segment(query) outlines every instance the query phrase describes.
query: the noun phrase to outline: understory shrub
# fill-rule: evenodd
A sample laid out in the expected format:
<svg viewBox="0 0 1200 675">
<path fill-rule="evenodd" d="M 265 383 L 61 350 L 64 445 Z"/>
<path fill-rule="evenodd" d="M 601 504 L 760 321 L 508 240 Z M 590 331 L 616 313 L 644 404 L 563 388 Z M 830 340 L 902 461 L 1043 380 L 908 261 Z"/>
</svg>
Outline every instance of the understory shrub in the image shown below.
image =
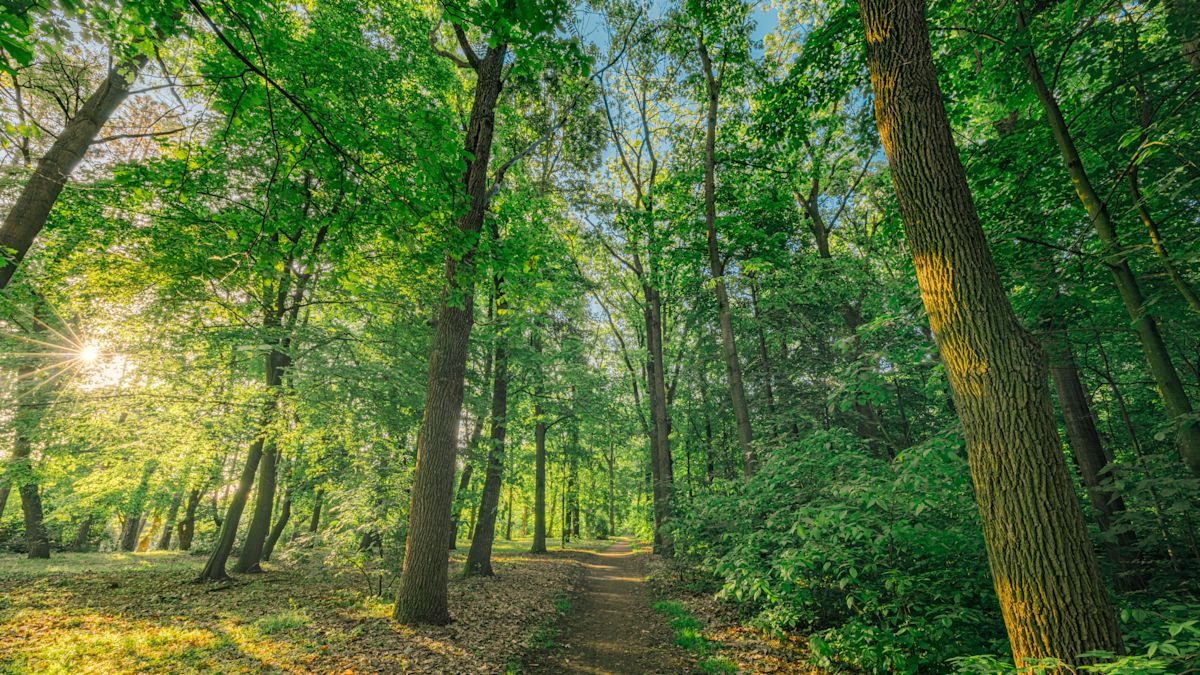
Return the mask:
<svg viewBox="0 0 1200 675">
<path fill-rule="evenodd" d="M 947 660 L 958 656 L 1006 651 L 1004 632 L 988 572 L 988 566 L 960 437 L 936 437 L 907 450 L 890 462 L 873 456 L 851 433 L 836 430 L 809 434 L 801 441 L 775 451 L 750 482 L 726 485 L 721 493 L 697 499 L 676 519 L 676 534 L 682 553 L 723 583 L 719 595 L 751 608 L 756 623 L 775 632 L 807 632 L 814 659 L 825 665 L 840 663 L 871 671 L 907 673 L 951 668 Z"/>
</svg>

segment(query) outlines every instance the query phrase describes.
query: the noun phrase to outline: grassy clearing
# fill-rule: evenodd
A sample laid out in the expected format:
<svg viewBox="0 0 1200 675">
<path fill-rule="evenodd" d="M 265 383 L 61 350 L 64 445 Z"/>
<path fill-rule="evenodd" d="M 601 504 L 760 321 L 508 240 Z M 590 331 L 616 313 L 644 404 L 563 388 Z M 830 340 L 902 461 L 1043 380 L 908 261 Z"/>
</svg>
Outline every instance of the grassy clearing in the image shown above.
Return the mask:
<svg viewBox="0 0 1200 675">
<path fill-rule="evenodd" d="M 689 612 L 682 603 L 675 601 L 659 601 L 654 604 L 654 609 L 667 618 L 675 636 L 675 643 L 697 658 L 697 665 L 704 673 L 737 673 L 737 668 L 732 661 L 711 655 L 717 650 L 717 644 L 704 636 L 703 623 Z"/>
<path fill-rule="evenodd" d="M 446 627 L 403 627 L 391 621 L 391 598 L 368 595 L 357 577 L 316 563 L 294 566 L 268 565 L 266 574 L 240 576 L 230 585 L 195 584 L 192 580 L 204 563 L 203 557 L 177 553 L 123 554 L 61 554 L 47 561 L 0 555 L 0 673 L 214 673 L 409 672 L 495 672 L 552 637 L 547 631 L 570 606 L 564 601 L 582 569 L 570 556 L 528 556 L 528 541 L 498 542 L 494 555 L 496 578 L 459 580 L 453 568 L 449 602 L 456 622 Z M 582 542 L 577 548 L 600 548 L 608 542 Z"/>
</svg>

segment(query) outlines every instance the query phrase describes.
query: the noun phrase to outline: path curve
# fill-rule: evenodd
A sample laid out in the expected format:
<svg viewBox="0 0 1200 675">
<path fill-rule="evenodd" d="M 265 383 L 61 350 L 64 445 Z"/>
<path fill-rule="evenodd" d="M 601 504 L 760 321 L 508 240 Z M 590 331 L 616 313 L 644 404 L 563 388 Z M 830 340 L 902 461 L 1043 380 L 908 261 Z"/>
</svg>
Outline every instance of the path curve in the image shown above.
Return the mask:
<svg viewBox="0 0 1200 675">
<path fill-rule="evenodd" d="M 662 673 L 678 674 L 696 672 L 696 667 L 684 651 L 674 644 L 672 631 L 652 608 L 652 601 L 645 580 L 645 554 L 634 552 L 628 542 L 621 540 L 602 552 L 579 552 L 587 570 L 581 594 L 573 599 L 571 611 L 559 635 L 557 649 L 530 665 L 529 672 L 584 675 Z"/>
</svg>

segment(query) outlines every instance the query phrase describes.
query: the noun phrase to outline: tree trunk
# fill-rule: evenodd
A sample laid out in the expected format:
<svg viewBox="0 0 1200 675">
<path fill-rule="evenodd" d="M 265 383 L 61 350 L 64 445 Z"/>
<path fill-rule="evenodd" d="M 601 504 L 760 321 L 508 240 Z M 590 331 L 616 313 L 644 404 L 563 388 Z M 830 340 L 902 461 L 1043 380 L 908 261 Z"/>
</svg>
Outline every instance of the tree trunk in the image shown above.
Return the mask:
<svg viewBox="0 0 1200 675">
<path fill-rule="evenodd" d="M 323 492 L 319 487 L 314 494 L 313 508 L 308 526 L 308 530 L 310 534 L 314 534 L 318 532 L 320 526 L 323 501 Z"/>
<path fill-rule="evenodd" d="M 495 347 L 490 439 L 483 490 L 481 495 L 477 522 L 463 572 L 463 576 L 493 576 L 494 572 L 491 565 L 491 552 L 495 534 L 496 521 L 501 494 L 505 451 L 509 378 L 508 374 L 507 351 L 504 345 L 503 325 L 507 307 L 502 278 L 496 277 L 493 286 L 499 325 Z"/>
<path fill-rule="evenodd" d="M 177 528 L 178 530 L 179 550 L 184 551 L 190 551 L 194 535 L 197 510 L 203 496 L 203 490 L 199 488 L 195 488 L 189 494 L 186 505 L 184 518 L 179 523 Z"/>
<path fill-rule="evenodd" d="M 1132 531 L 1123 530 L 1114 535 L 1112 531 L 1114 522 L 1123 516 L 1126 509 L 1123 499 L 1114 489 L 1111 476 L 1105 472 L 1108 462 L 1095 422 L 1088 398 L 1081 381 L 1068 336 L 1052 333 L 1046 343 L 1050 370 L 1070 444 L 1100 529 L 1106 535 L 1105 550 L 1114 569 L 1116 588 L 1123 591 L 1139 590 L 1144 587 L 1144 579 L 1129 567 L 1138 543 Z"/>
<path fill-rule="evenodd" d="M 95 516 L 89 515 L 80 523 L 69 550 L 76 552 L 81 552 L 85 550 L 90 533 L 91 528 L 95 520 Z"/>
<path fill-rule="evenodd" d="M 425 409 L 417 441 L 417 454 L 404 559 L 394 614 L 396 620 L 409 624 L 423 623 L 443 625 L 450 621 L 447 594 L 449 552 L 445 540 L 451 517 L 456 441 L 462 406 L 468 344 L 473 321 L 474 292 L 472 274 L 474 248 L 465 252 L 460 260 L 449 254 L 445 261 L 445 283 L 435 335 L 431 347 Z M 508 45 L 501 43 L 489 48 L 480 62 L 465 150 L 469 160 L 462 180 L 471 204 L 458 223 L 458 229 L 468 237 L 475 238 L 481 230 L 489 199 L 489 165 L 494 128 L 495 108 L 502 84 L 501 74 Z"/>
<path fill-rule="evenodd" d="M 512 541 L 513 509 L 513 487 L 510 483 L 508 487 L 508 495 L 506 511 L 507 511 L 505 535 L 505 541 Z"/>
<path fill-rule="evenodd" d="M 262 561 L 269 561 L 277 544 L 290 520 L 291 514 L 291 489 L 284 494 L 280 508 L 280 513 L 273 527 L 264 544 L 262 555 Z"/>
<path fill-rule="evenodd" d="M 857 0 L 866 35 L 867 62 L 873 89 L 876 119 L 889 164 L 923 300 L 949 380 L 962 425 L 995 588 L 1017 666 L 1038 658 L 1058 658 L 1072 665 L 1085 661 L 1080 655 L 1091 650 L 1122 651 L 1114 614 L 1099 575 L 1053 421 L 1045 361 L 1038 345 L 1020 326 L 1001 287 L 952 136 L 931 55 L 923 0 Z"/>
<path fill-rule="evenodd" d="M 170 505 L 165 523 L 160 538 L 156 545 L 156 550 L 169 550 L 172 537 L 173 531 L 183 499 L 183 491 L 179 490 L 175 494 Z"/>
<path fill-rule="evenodd" d="M 1200 426 L 1192 422 L 1193 408 L 1172 361 L 1155 319 L 1147 310 L 1146 302 L 1119 238 L 1105 202 L 1097 193 L 1083 164 L 1054 94 L 1047 86 L 1031 44 L 1023 49 L 1022 59 L 1077 194 L 1107 252 L 1106 260 L 1119 294 L 1129 315 L 1168 414 L 1176 426 L 1178 445 L 1183 459 L 1195 475 L 1200 476 Z M 1025 10 L 1018 6 L 1017 16 L 1018 28 L 1027 37 L 1032 37 L 1027 27 Z"/>
<path fill-rule="evenodd" d="M 140 54 L 116 65 L 82 106 L 74 117 L 68 121 L 46 154 L 38 163 L 34 173 L 18 196 L 0 228 L 0 251 L 8 252 L 0 266 L 0 289 L 6 287 L 17 267 L 26 254 L 45 223 L 70 174 L 85 155 L 100 130 L 127 96 L 134 81 L 147 60 L 146 55 Z"/>
<path fill-rule="evenodd" d="M 540 388 L 535 394 L 535 470 L 534 525 L 533 540 L 531 548 L 531 553 L 543 553 L 547 552 L 546 545 L 547 528 L 546 521 L 546 444 L 547 428 L 545 420 L 545 411 L 541 401 L 541 392 Z M 542 344 L 535 327 L 533 346 L 534 352 L 540 355 L 542 351 Z"/>
<path fill-rule="evenodd" d="M 745 391 L 739 355 L 737 351 L 725 278 L 725 267 L 719 251 L 716 230 L 715 185 L 715 149 L 721 81 L 714 71 L 703 36 L 697 38 L 699 56 L 702 63 L 706 85 L 707 103 L 704 169 L 704 202 L 707 246 L 710 270 L 713 277 L 722 349 L 727 371 L 731 401 L 737 425 L 739 446 L 743 457 L 743 467 L 745 475 L 752 476 L 758 467 L 753 444 L 753 433 Z"/>
<path fill-rule="evenodd" d="M 218 581 L 229 579 L 225 568 L 236 538 L 238 525 L 253 485 L 255 474 L 263 453 L 267 425 L 264 423 L 259 434 L 252 443 L 236 489 L 232 496 L 220 528 L 217 540 L 204 569 L 203 569 L 197 581 L 211 580 Z M 269 413 L 263 413 L 265 419 Z"/>
<path fill-rule="evenodd" d="M 469 463 L 464 466 L 460 475 L 453 508 L 451 523 L 449 530 L 449 550 L 456 550 L 457 546 L 458 533 L 460 522 L 460 511 L 462 503 L 466 500 L 467 493 L 473 472 L 473 465 Z"/>
<path fill-rule="evenodd" d="M 237 561 L 234 568 L 238 573 L 256 573 L 261 572 L 262 553 L 271 527 L 271 520 L 275 497 L 277 473 L 277 446 L 273 438 L 264 443 L 263 449 L 257 469 L 257 492 L 252 517 Z"/>
<path fill-rule="evenodd" d="M 11 487 L 10 483 L 0 487 L 0 520 L 2 520 L 10 493 Z"/>
<path fill-rule="evenodd" d="M 670 530 L 673 473 L 670 442 L 670 423 L 666 400 L 665 365 L 663 355 L 661 298 L 658 290 L 647 282 L 643 282 L 643 294 L 646 300 L 644 313 L 647 329 L 647 362 L 648 396 L 651 408 L 651 454 L 652 488 L 655 527 L 653 548 L 656 553 L 667 556 L 673 554 L 673 541 Z"/>
</svg>

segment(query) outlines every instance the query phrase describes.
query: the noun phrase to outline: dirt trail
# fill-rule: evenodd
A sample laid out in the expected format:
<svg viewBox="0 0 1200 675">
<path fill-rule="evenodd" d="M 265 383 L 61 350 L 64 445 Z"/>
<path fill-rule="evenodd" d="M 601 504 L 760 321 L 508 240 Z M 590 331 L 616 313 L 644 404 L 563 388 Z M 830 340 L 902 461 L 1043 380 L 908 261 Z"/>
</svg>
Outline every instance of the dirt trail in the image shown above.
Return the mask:
<svg viewBox="0 0 1200 675">
<path fill-rule="evenodd" d="M 652 608 L 652 601 L 645 583 L 645 555 L 633 552 L 628 542 L 618 542 L 603 552 L 579 553 L 587 569 L 582 593 L 575 600 L 558 639 L 559 648 L 529 666 L 532 673 L 607 674 L 671 673 L 676 674 L 696 672 L 690 657 L 674 644 L 671 630 Z"/>
</svg>

